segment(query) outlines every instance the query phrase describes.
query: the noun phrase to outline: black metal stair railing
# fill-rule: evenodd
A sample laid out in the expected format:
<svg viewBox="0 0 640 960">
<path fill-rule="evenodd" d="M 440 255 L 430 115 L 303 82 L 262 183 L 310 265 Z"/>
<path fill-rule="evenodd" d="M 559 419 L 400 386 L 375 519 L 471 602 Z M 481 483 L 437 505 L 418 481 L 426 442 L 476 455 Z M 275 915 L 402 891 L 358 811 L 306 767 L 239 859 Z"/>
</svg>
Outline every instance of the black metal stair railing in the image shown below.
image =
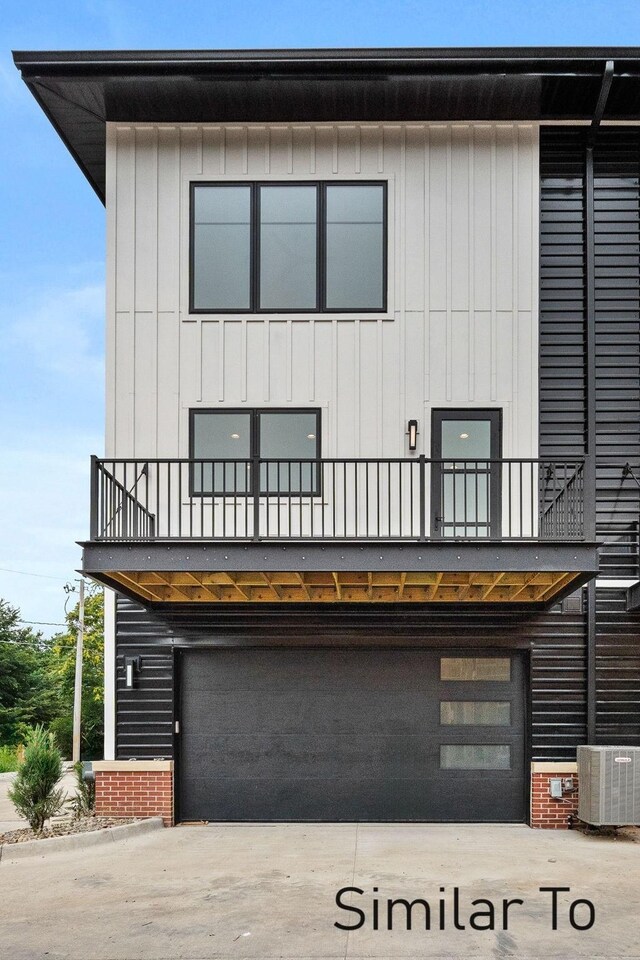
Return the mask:
<svg viewBox="0 0 640 960">
<path fill-rule="evenodd" d="M 91 541 L 204 540 L 380 540 L 409 541 L 444 540 L 586 540 L 585 462 L 530 459 L 470 460 L 436 460 L 424 458 L 283 460 L 101 459 L 93 457 L 91 477 Z"/>
</svg>

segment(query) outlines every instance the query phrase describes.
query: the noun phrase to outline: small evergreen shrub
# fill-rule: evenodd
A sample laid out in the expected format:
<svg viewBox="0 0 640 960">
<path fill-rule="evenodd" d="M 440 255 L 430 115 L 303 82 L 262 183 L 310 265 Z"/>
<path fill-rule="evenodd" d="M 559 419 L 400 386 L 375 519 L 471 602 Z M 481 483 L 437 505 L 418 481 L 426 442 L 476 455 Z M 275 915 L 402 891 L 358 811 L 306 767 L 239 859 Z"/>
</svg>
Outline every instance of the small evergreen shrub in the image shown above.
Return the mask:
<svg viewBox="0 0 640 960">
<path fill-rule="evenodd" d="M 76 762 L 73 767 L 76 783 L 76 794 L 69 801 L 69 805 L 73 812 L 75 819 L 92 815 L 94 811 L 95 801 L 95 780 L 85 780 L 83 777 L 83 766 L 82 762 Z"/>
<path fill-rule="evenodd" d="M 41 833 L 46 821 L 60 812 L 66 800 L 65 791 L 56 788 L 62 776 L 62 758 L 53 735 L 45 730 L 44 726 L 38 725 L 29 731 L 26 738 L 23 761 L 19 764 L 17 775 L 8 792 L 9 797 L 19 815 L 27 819 L 34 833 Z"/>
<path fill-rule="evenodd" d="M 17 752 L 15 747 L 7 746 L 0 746 L 0 773 L 16 771 L 18 766 Z"/>
</svg>

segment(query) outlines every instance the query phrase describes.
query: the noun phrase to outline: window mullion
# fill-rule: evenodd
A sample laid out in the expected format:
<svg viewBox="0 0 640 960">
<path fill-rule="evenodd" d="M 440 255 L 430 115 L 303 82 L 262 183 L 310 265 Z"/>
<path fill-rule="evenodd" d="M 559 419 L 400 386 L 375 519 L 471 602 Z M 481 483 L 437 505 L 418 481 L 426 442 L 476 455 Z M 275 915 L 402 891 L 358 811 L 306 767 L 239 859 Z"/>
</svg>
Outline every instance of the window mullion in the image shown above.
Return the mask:
<svg viewBox="0 0 640 960">
<path fill-rule="evenodd" d="M 326 303 L 326 182 L 320 182 L 318 186 L 317 221 L 317 308 L 319 312 L 324 312 Z"/>
<path fill-rule="evenodd" d="M 259 184 L 253 183 L 251 186 L 251 225 L 250 229 L 251 233 L 251 275 L 250 279 L 251 285 L 250 297 L 251 303 L 251 312 L 256 313 L 259 308 L 259 275 L 260 239 L 259 235 L 260 225 Z"/>
</svg>

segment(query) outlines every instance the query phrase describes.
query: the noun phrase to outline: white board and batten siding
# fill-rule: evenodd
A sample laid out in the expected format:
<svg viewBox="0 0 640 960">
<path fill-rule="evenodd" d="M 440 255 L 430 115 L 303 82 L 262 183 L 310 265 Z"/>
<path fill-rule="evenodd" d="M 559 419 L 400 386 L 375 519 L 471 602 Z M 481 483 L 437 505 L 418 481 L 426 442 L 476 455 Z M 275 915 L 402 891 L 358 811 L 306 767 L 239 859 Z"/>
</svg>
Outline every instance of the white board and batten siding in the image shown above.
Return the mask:
<svg viewBox="0 0 640 960">
<path fill-rule="evenodd" d="M 536 457 L 538 437 L 538 131 L 535 124 L 163 125 L 109 125 L 107 135 L 108 307 L 106 452 L 109 457 L 188 457 L 188 410 L 200 407 L 321 407 L 324 457 L 394 457 L 407 455 L 406 421 L 414 417 L 420 424 L 418 453 L 430 454 L 430 409 L 445 407 L 502 407 L 504 457 Z M 360 179 L 388 181 L 388 314 L 189 315 L 188 303 L 189 183 L 210 180 Z"/>
</svg>

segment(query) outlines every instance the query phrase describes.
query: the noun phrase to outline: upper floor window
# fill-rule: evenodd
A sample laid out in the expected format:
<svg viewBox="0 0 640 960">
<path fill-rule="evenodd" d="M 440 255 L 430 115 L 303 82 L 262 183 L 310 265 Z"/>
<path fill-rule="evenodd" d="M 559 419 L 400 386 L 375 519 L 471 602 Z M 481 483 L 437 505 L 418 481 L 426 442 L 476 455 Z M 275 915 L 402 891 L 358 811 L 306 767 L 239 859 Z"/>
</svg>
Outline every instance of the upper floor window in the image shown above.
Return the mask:
<svg viewBox="0 0 640 960">
<path fill-rule="evenodd" d="M 321 445 L 320 430 L 320 410 L 316 408 L 300 409 L 242 409 L 190 410 L 191 489 L 194 495 L 272 495 L 318 495 L 320 482 L 319 461 Z"/>
<path fill-rule="evenodd" d="M 386 311 L 386 183 L 376 182 L 330 182 L 292 183 L 217 183 L 191 184 L 190 312 L 377 312 Z"/>
</svg>

